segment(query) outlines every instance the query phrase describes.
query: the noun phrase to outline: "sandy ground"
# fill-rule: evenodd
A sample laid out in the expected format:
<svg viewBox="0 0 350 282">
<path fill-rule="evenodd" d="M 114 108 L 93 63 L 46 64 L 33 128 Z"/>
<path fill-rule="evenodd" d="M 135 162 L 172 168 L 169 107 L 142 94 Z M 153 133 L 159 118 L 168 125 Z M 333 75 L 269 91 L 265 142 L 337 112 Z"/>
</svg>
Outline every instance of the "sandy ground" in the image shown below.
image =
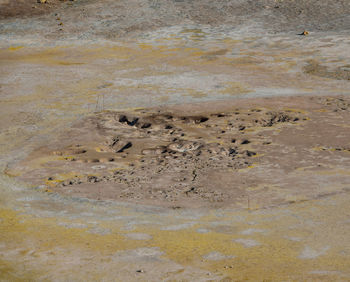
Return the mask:
<svg viewBox="0 0 350 282">
<path fill-rule="evenodd" d="M 349 205 L 350 174 L 349 111 L 350 72 L 349 1 L 343 1 L 81 1 L 49 1 L 45 5 L 32 1 L 0 1 L 0 167 L 0 280 L 5 281 L 136 281 L 243 281 L 271 280 L 346 281 L 350 279 Z M 310 31 L 308 36 L 297 35 L 305 30 Z"/>
</svg>

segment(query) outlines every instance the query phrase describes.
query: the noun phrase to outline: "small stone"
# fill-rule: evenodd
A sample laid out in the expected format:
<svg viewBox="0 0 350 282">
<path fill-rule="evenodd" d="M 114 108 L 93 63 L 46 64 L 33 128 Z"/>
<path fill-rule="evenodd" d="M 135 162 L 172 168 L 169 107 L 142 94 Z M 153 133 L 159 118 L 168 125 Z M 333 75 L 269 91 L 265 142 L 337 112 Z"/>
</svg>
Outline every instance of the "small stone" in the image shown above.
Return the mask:
<svg viewBox="0 0 350 282">
<path fill-rule="evenodd" d="M 142 269 L 140 269 L 135 271 L 138 273 L 142 273 L 146 272 Z"/>
<path fill-rule="evenodd" d="M 309 32 L 307 31 L 303 31 L 303 32 L 298 35 L 300 35 L 305 36 L 309 34 Z"/>
<path fill-rule="evenodd" d="M 254 156 L 257 154 L 255 152 L 247 150 L 246 153 L 248 157 Z"/>
</svg>

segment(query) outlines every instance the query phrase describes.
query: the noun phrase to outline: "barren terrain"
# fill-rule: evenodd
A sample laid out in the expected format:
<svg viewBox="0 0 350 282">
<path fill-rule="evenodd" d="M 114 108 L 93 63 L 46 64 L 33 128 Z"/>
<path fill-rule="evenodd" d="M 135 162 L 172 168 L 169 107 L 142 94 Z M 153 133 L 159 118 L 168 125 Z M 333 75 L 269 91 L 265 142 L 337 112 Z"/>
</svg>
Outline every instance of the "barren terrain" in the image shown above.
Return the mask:
<svg viewBox="0 0 350 282">
<path fill-rule="evenodd" d="M 255 1 L 159 0 L 80 0 L 68 1 L 0 0 L 0 281 L 175 281 L 348 281 L 350 277 L 350 211 L 349 207 L 350 193 L 350 2 L 346 0 L 259 0 Z"/>
</svg>

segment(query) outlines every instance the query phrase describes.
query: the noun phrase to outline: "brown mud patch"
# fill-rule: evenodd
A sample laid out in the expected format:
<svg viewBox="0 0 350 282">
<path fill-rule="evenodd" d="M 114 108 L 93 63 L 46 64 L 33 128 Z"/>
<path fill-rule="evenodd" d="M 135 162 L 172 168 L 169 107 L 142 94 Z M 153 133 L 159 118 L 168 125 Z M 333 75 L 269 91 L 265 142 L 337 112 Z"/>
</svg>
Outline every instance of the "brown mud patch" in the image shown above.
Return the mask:
<svg viewBox="0 0 350 282">
<path fill-rule="evenodd" d="M 309 98 L 295 97 L 291 98 L 277 98 L 208 103 L 126 111 L 122 112 L 106 111 L 94 114 L 78 122 L 58 138 L 47 145 L 34 151 L 23 161 L 10 169 L 8 173 L 20 172 L 19 178 L 32 184 L 47 192 L 55 192 L 66 195 L 101 200 L 114 200 L 178 208 L 185 207 L 237 207 L 258 208 L 305 200 L 345 191 L 350 175 L 350 114 L 350 98 L 339 97 L 335 98 L 315 97 Z"/>
</svg>

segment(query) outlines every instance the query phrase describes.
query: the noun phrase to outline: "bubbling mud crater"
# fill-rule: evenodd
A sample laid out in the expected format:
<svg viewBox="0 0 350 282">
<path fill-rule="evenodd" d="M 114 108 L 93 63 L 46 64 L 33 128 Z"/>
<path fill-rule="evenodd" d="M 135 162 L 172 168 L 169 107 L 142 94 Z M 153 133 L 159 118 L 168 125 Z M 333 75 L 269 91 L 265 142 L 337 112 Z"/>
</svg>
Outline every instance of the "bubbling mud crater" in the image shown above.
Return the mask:
<svg viewBox="0 0 350 282">
<path fill-rule="evenodd" d="M 239 204 L 246 201 L 247 189 L 265 182 L 261 175 L 267 174 L 272 179 L 281 172 L 274 168 L 284 165 L 283 159 L 291 158 L 294 153 L 288 153 L 288 157 L 283 157 L 290 146 L 286 140 L 286 134 L 298 140 L 297 131 L 303 136 L 302 128 L 312 134 L 305 126 L 310 122 L 310 114 L 305 111 L 278 107 L 248 107 L 238 108 L 233 107 L 222 112 L 204 110 L 205 114 L 188 114 L 170 110 L 144 109 L 122 112 L 106 111 L 94 114 L 78 122 L 53 142 L 36 150 L 14 168 L 21 172 L 19 178 L 49 192 L 56 192 L 76 197 L 82 197 L 99 200 L 115 200 L 173 207 L 220 206 Z M 309 160 L 304 155 L 297 160 L 290 159 L 290 166 L 300 163 L 314 162 L 311 147 Z M 327 106 L 332 109 L 339 104 L 338 100 L 319 100 L 321 107 Z M 282 202 L 286 199 L 270 197 L 273 193 L 265 190 L 265 202 Z M 259 166 L 261 162 L 265 167 L 263 173 L 250 174 L 249 169 Z M 292 188 L 292 180 L 288 187 Z"/>
</svg>

